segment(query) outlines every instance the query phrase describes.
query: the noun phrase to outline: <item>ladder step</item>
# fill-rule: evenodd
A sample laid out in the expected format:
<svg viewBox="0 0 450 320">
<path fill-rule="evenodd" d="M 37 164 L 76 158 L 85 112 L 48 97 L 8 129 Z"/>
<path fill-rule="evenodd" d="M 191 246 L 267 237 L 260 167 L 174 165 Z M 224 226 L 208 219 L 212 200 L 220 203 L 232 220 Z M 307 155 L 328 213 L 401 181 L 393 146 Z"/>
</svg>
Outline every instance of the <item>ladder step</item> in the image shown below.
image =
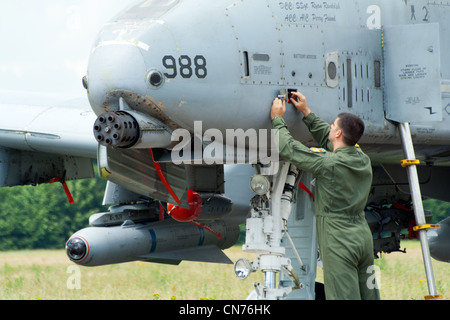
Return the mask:
<svg viewBox="0 0 450 320">
<path fill-rule="evenodd" d="M 417 225 L 413 227 L 413 231 L 423 230 L 430 229 L 439 229 L 440 227 L 440 225 L 424 224 L 422 225 Z"/>
<path fill-rule="evenodd" d="M 411 160 L 403 159 L 405 160 L 401 160 L 401 166 L 405 168 L 406 167 L 413 165 L 418 165 L 420 164 L 420 160 Z"/>
</svg>

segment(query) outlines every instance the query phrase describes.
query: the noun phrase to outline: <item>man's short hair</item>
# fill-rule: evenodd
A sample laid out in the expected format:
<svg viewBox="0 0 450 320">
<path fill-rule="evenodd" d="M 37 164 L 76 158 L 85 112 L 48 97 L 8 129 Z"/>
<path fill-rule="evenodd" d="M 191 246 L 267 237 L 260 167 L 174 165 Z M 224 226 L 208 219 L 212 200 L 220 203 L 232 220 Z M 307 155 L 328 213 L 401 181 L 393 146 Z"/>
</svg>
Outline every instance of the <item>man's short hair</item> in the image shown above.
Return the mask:
<svg viewBox="0 0 450 320">
<path fill-rule="evenodd" d="M 338 115 L 339 122 L 339 126 L 343 132 L 343 140 L 346 145 L 350 146 L 355 145 L 359 141 L 363 134 L 365 129 L 365 125 L 362 119 L 355 115 L 350 113 L 342 113 Z"/>
</svg>

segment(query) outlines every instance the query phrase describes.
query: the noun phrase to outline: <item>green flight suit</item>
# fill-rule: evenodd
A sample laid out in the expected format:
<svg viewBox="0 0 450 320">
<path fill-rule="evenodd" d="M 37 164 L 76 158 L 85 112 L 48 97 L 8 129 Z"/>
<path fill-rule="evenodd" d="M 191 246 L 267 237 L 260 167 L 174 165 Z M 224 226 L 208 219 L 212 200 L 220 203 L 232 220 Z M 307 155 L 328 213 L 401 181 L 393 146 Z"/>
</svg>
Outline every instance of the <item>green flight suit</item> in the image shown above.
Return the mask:
<svg viewBox="0 0 450 320">
<path fill-rule="evenodd" d="M 299 169 L 312 173 L 316 179 L 314 189 L 316 222 L 319 247 L 323 264 L 325 293 L 327 299 L 379 299 L 379 293 L 374 281 L 373 263 L 374 257 L 372 235 L 365 218 L 364 210 L 372 182 L 372 169 L 370 159 L 358 146 L 348 146 L 340 148 L 333 152 L 333 147 L 328 138 L 331 126 L 312 113 L 303 119 L 314 138 L 325 151 L 321 152 L 314 151 L 294 139 L 291 135 L 284 120 L 278 117 L 272 121 L 273 128 L 279 130 L 279 152 L 281 158 L 293 164 Z"/>
</svg>

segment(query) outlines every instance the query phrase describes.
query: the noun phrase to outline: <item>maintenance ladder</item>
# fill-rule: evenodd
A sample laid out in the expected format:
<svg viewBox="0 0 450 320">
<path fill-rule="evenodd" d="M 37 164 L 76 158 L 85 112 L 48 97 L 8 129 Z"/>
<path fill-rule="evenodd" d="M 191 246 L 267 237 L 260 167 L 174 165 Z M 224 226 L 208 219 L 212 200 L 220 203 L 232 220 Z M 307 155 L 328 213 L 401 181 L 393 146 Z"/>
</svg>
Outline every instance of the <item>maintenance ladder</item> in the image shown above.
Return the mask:
<svg viewBox="0 0 450 320">
<path fill-rule="evenodd" d="M 398 128 L 400 133 L 405 159 L 401 161 L 401 166 L 407 169 L 408 178 L 413 205 L 416 224 L 413 231 L 418 231 L 421 244 L 423 258 L 428 286 L 429 295 L 425 296 L 425 299 L 440 299 L 443 297 L 437 294 L 432 264 L 427 235 L 427 230 L 430 229 L 439 227 L 439 225 L 434 225 L 426 224 L 418 176 L 416 165 L 420 164 L 420 161 L 416 159 L 409 123 L 405 122 L 403 123 L 398 123 Z"/>
</svg>

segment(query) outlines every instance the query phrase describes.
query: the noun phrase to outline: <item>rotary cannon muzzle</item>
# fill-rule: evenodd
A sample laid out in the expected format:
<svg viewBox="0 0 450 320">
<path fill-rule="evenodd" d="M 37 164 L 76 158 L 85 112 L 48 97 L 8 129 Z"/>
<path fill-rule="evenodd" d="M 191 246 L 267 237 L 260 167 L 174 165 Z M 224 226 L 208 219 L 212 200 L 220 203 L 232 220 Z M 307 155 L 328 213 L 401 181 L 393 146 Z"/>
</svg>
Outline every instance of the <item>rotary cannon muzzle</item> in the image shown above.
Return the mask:
<svg viewBox="0 0 450 320">
<path fill-rule="evenodd" d="M 96 120 L 94 124 L 94 134 L 97 141 L 104 146 L 111 147 L 129 148 L 137 142 L 139 138 L 139 127 L 138 123 L 134 117 L 127 113 L 122 111 L 118 111 L 116 112 L 108 112 L 100 115 Z"/>
</svg>

